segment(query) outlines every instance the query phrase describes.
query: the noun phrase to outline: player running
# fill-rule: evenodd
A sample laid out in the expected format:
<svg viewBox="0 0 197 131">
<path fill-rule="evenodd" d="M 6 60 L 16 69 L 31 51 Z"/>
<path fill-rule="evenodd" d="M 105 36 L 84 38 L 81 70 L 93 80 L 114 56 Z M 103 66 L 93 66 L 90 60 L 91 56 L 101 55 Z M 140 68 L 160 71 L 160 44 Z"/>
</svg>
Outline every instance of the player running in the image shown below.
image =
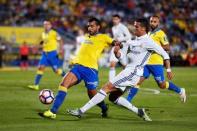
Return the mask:
<svg viewBox="0 0 197 131">
<path fill-rule="evenodd" d="M 63 43 L 61 38 L 59 34 L 54 30 L 52 29 L 52 25 L 50 21 L 46 20 L 43 24 L 44 28 L 44 33 L 43 31 L 41 38 L 42 36 L 42 42 L 41 40 L 40 45 L 42 45 L 43 50 L 41 58 L 39 62 L 37 73 L 35 78 L 34 85 L 30 85 L 28 86 L 30 89 L 39 90 L 39 84 L 44 72 L 45 67 L 47 66 L 51 66 L 54 72 L 59 75 L 63 76 L 66 74 L 58 67 L 60 67 L 59 62 L 57 51 L 58 43 L 62 44 Z"/>
<path fill-rule="evenodd" d="M 159 87 L 162 89 L 167 89 L 175 92 L 179 94 L 182 102 L 186 103 L 186 96 L 185 89 L 177 86 L 171 82 L 165 81 L 164 74 L 163 59 L 160 55 L 156 53 L 152 53 L 147 65 L 144 68 L 143 78 L 142 76 L 137 86 L 131 88 L 127 97 L 127 101 L 131 101 L 136 94 L 137 94 L 138 90 L 139 87 L 145 79 L 149 78 L 150 74 L 152 74 Z M 151 30 L 148 34 L 155 42 L 157 45 L 161 46 L 164 50 L 169 51 L 170 49 L 169 43 L 166 35 L 159 27 L 160 21 L 158 16 L 155 15 L 150 18 L 150 24 Z M 171 68 L 166 68 L 168 80 L 169 79 L 170 81 L 173 77 L 172 73 Z"/>
<path fill-rule="evenodd" d="M 117 43 L 111 38 L 108 35 L 99 33 L 100 27 L 100 22 L 98 19 L 94 18 L 90 18 L 88 22 L 87 29 L 88 27 L 88 34 L 85 35 L 85 39 L 83 43 L 82 42 L 79 50 L 76 56 L 73 61 L 73 66 L 71 70 L 66 74 L 61 83 L 58 90 L 55 100 L 51 109 L 43 113 L 39 113 L 39 115 L 49 118 L 54 119 L 56 118 L 56 114 L 58 110 L 62 104 L 67 94 L 67 90 L 73 86 L 79 83 L 83 80 L 87 89 L 87 91 L 89 98 L 91 98 L 97 93 L 96 89 L 98 85 L 98 65 L 97 63 L 100 56 L 103 50 L 108 47 L 112 44 Z M 104 102 L 105 101 L 101 101 L 97 103 L 102 110 L 101 114 L 103 118 L 107 116 L 107 111 L 108 109 Z"/>
<path fill-rule="evenodd" d="M 158 45 L 154 43 L 154 42 L 146 33 L 148 29 L 148 22 L 147 20 L 142 18 L 143 19 L 138 19 L 134 22 L 135 32 L 134 32 L 137 37 L 134 41 L 130 41 L 129 44 L 130 51 L 129 51 L 131 59 L 131 62 L 127 65 L 125 69 L 118 74 L 115 78 L 111 80 L 103 86 L 103 87 L 89 102 L 79 109 L 75 110 L 68 110 L 68 113 L 75 116 L 80 117 L 88 110 L 94 106 L 98 103 L 104 100 L 108 93 L 109 95 L 109 100 L 114 103 L 118 105 L 120 105 L 135 113 L 146 121 L 151 121 L 151 119 L 146 114 L 144 109 L 139 109 L 133 105 L 123 97 L 120 96 L 125 92 L 127 88 L 135 86 L 139 81 L 140 77 L 143 73 L 144 66 L 145 66 L 152 52 L 153 51 L 154 51 L 159 54 L 163 57 L 167 68 L 170 68 L 170 64 L 169 55 Z M 120 59 L 124 56 L 120 50 L 119 46 L 115 46 L 114 51 L 116 57 Z"/>
<path fill-rule="evenodd" d="M 112 30 L 113 38 L 118 41 L 122 43 L 123 47 L 121 50 L 122 50 L 123 55 L 126 55 L 127 53 L 128 47 L 127 42 L 131 39 L 131 35 L 128 29 L 125 25 L 121 23 L 121 19 L 119 15 L 115 14 L 116 15 L 113 15 L 112 19 L 113 25 Z M 114 48 L 112 48 L 110 56 L 110 67 L 109 76 L 109 80 L 111 80 L 115 77 L 116 73 L 116 72 L 115 68 L 117 63 L 119 60 L 115 57 L 114 52 Z M 123 67 L 125 67 L 127 63 L 127 57 L 125 56 L 124 58 L 123 56 L 121 60 L 120 58 L 120 61 Z"/>
</svg>

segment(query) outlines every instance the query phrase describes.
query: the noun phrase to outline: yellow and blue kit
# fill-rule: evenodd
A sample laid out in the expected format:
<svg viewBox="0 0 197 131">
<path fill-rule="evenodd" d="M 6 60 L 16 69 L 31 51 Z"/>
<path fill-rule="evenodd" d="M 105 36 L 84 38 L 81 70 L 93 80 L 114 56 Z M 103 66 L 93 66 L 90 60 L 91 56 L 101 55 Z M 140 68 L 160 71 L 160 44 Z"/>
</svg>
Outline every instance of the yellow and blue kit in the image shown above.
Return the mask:
<svg viewBox="0 0 197 131">
<path fill-rule="evenodd" d="M 160 57 L 160 55 L 156 53 L 152 53 L 152 55 L 151 55 L 147 64 L 144 68 L 144 72 L 143 76 L 146 78 L 148 78 L 150 75 L 151 74 L 154 76 L 155 80 L 159 83 L 163 82 L 165 78 L 164 79 L 163 59 L 161 55 Z M 159 28 L 158 28 L 153 31 L 149 32 L 148 35 L 153 39 L 156 44 L 160 45 L 160 46 L 169 44 L 166 34 Z"/>
<path fill-rule="evenodd" d="M 59 65 L 59 61 L 57 51 L 58 41 L 56 40 L 60 40 L 60 36 L 58 34 L 55 30 L 51 29 L 51 30 L 47 32 L 43 32 L 42 35 L 43 46 L 43 50 L 41 58 L 39 62 L 39 65 L 50 66 L 54 69 L 52 70 L 54 70 L 58 69 Z"/>
<path fill-rule="evenodd" d="M 113 39 L 107 35 L 105 34 L 97 34 L 93 36 L 87 35 L 86 33 L 84 42 L 82 43 L 78 52 L 76 56 L 73 61 L 74 66 L 73 67 L 71 70 L 71 72 L 75 74 L 77 77 L 79 82 L 84 79 L 85 85 L 89 90 L 96 89 L 96 88 L 98 84 L 98 60 L 101 54 L 105 48 L 106 48 L 112 43 Z"/>
</svg>

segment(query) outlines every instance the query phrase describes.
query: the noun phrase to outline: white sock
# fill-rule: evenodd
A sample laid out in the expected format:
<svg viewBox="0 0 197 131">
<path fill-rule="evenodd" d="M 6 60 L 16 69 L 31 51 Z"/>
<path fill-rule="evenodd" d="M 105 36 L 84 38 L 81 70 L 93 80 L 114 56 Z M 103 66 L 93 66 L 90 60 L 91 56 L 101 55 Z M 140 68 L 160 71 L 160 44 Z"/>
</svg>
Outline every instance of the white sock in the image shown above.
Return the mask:
<svg viewBox="0 0 197 131">
<path fill-rule="evenodd" d="M 103 90 L 101 90 L 90 100 L 89 101 L 89 102 L 85 104 L 81 109 L 80 107 L 81 112 L 84 113 L 91 108 L 104 100 L 107 95 Z"/>
<path fill-rule="evenodd" d="M 116 73 L 116 71 L 114 67 L 112 68 L 110 68 L 109 75 L 109 81 L 110 81 L 115 77 Z"/>
<path fill-rule="evenodd" d="M 116 104 L 120 105 L 127 108 L 128 109 L 132 111 L 137 114 L 138 114 L 138 108 L 131 104 L 129 101 L 122 97 L 120 97 L 116 100 Z"/>
</svg>

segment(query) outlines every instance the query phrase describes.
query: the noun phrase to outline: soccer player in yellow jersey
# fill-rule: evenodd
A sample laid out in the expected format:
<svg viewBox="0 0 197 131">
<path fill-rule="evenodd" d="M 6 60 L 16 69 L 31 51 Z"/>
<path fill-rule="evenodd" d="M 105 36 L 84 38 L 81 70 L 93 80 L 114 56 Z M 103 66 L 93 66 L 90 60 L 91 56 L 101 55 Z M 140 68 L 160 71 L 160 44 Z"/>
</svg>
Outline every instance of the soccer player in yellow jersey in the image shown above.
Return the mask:
<svg viewBox="0 0 197 131">
<path fill-rule="evenodd" d="M 127 101 L 131 101 L 136 94 L 137 94 L 139 85 L 152 74 L 159 87 L 162 89 L 167 89 L 175 92 L 179 94 L 182 102 L 186 102 L 186 96 L 185 89 L 183 88 L 181 88 L 169 81 L 165 81 L 164 75 L 163 58 L 159 55 L 153 52 L 150 58 L 148 63 L 144 68 L 144 72 L 143 77 L 141 77 L 140 81 L 136 87 L 131 88 L 127 97 Z M 155 15 L 150 18 L 150 23 L 151 31 L 148 33 L 151 38 L 159 45 L 163 47 L 164 50 L 169 51 L 170 49 L 169 43 L 166 35 L 159 27 L 160 22 L 159 17 L 160 16 Z M 173 76 L 171 69 L 166 69 L 168 79 L 171 80 Z"/>
<path fill-rule="evenodd" d="M 87 91 L 89 98 L 91 98 L 97 93 L 96 88 L 98 85 L 98 61 L 99 57 L 104 49 L 113 43 L 117 44 L 112 38 L 105 34 L 100 34 L 99 32 L 100 26 L 100 22 L 98 19 L 94 18 L 90 18 L 88 22 L 87 29 L 88 27 L 88 34 L 85 35 L 85 40 L 81 44 L 80 48 L 76 56 L 72 62 L 74 64 L 71 70 L 66 74 L 61 83 L 59 86 L 58 92 L 56 96 L 55 100 L 51 109 L 43 113 L 39 113 L 41 116 L 54 119 L 59 108 L 62 104 L 67 94 L 67 90 L 74 85 L 75 85 L 79 83 L 83 80 L 87 89 Z M 102 102 L 97 105 L 102 109 L 101 113 L 102 117 L 106 117 L 107 115 L 107 111 L 108 109 L 104 102 L 103 100 Z"/>
<path fill-rule="evenodd" d="M 57 51 L 58 41 L 61 45 L 62 43 L 62 42 L 61 38 L 56 31 L 52 29 L 52 25 L 50 21 L 44 21 L 43 26 L 44 24 L 44 33 L 43 31 L 41 38 L 42 36 L 42 41 L 39 43 L 42 45 L 43 49 L 42 55 L 40 60 L 39 63 L 37 73 L 35 78 L 34 85 L 29 85 L 28 87 L 35 90 L 39 90 L 39 84 L 44 72 L 45 66 L 51 66 L 54 72 L 58 74 L 59 75 L 63 76 L 66 74 L 58 67 L 60 67 L 59 62 Z"/>
</svg>

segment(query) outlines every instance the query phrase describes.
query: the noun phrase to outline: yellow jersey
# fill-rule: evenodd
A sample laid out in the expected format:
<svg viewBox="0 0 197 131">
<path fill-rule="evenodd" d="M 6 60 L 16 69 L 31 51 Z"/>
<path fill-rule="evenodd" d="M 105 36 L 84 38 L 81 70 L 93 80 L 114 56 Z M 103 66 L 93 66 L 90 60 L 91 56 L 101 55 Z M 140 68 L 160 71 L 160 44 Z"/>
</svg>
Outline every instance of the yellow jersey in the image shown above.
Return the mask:
<svg viewBox="0 0 197 131">
<path fill-rule="evenodd" d="M 56 40 L 60 40 L 60 37 L 56 31 L 51 29 L 49 32 L 43 32 L 42 35 L 43 47 L 43 51 L 48 52 L 52 51 L 57 50 L 58 45 L 58 41 Z"/>
<path fill-rule="evenodd" d="M 165 45 L 169 44 L 166 34 L 162 30 L 158 28 L 157 30 L 156 28 L 153 32 L 149 32 L 148 34 L 155 42 L 156 43 L 161 46 L 164 45 Z M 163 60 L 162 56 L 156 53 L 152 53 L 152 54 L 149 59 L 148 64 L 151 65 L 163 65 Z"/>
<path fill-rule="evenodd" d="M 108 47 L 112 43 L 113 39 L 106 34 L 98 34 L 94 36 L 89 36 L 87 33 L 85 36 L 84 42 L 82 42 L 79 51 L 77 53 L 76 57 L 73 59 L 72 63 L 74 64 L 78 64 L 82 65 L 86 67 L 92 68 L 98 70 L 98 60 L 104 49 Z"/>
</svg>

